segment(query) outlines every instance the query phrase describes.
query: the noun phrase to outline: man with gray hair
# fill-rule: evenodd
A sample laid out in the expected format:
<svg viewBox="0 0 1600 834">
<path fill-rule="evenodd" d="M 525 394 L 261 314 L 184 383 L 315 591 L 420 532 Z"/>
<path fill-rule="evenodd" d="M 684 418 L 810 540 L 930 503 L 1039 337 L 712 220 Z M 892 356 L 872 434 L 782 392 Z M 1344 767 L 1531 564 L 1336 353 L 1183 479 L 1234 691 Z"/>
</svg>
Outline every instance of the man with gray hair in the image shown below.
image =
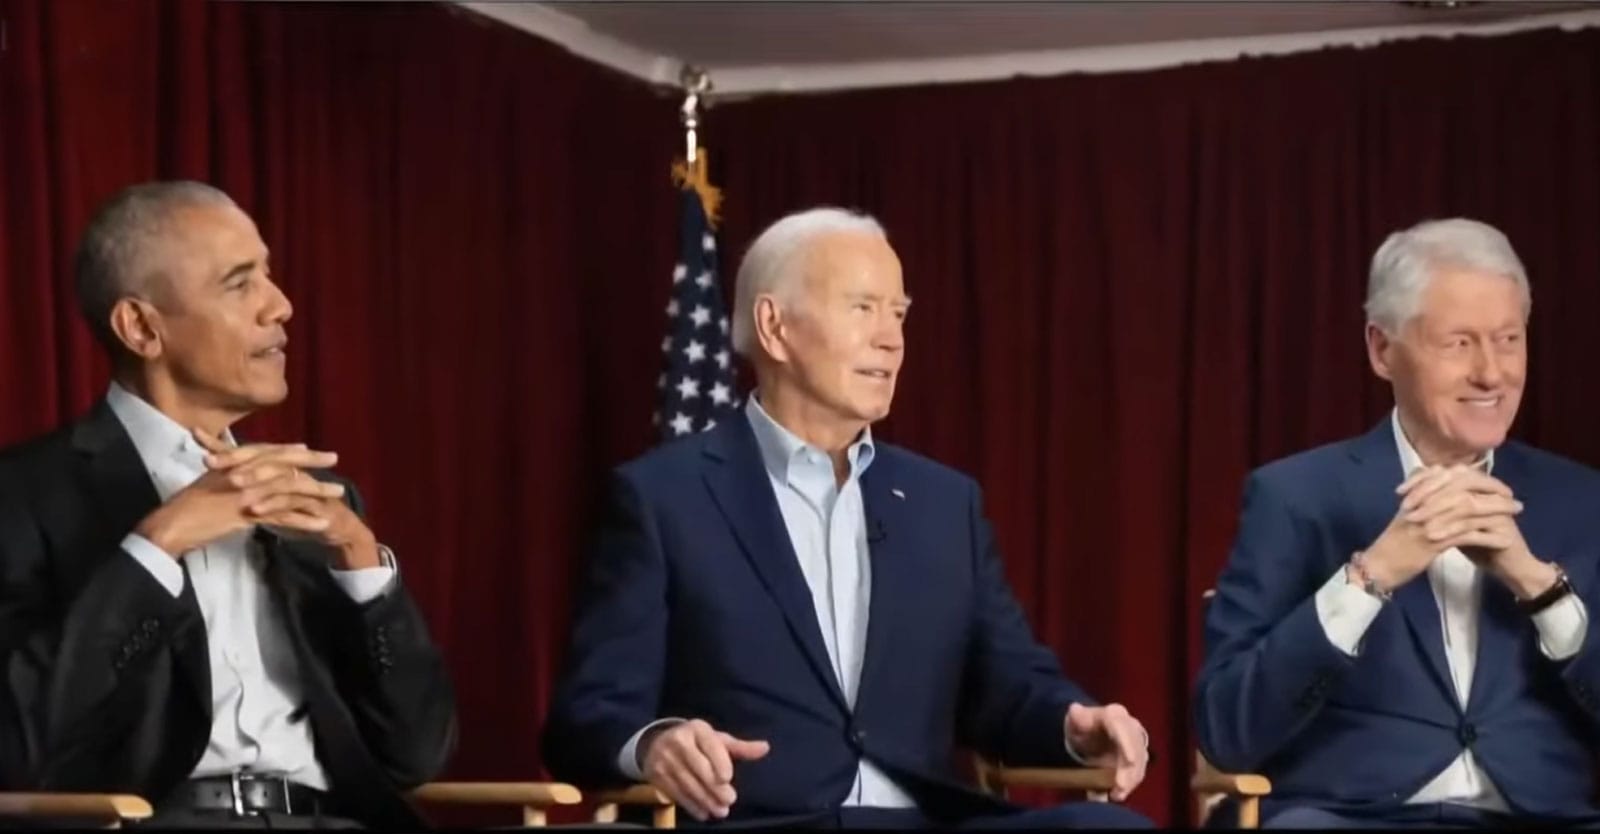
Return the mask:
<svg viewBox="0 0 1600 834">
<path fill-rule="evenodd" d="M 1600 650 L 1592 616 L 1600 597 L 1600 472 L 1506 438 L 1524 391 L 1531 296 L 1524 267 L 1503 234 L 1480 221 L 1452 219 L 1426 222 L 1389 236 L 1372 259 L 1367 298 L 1366 352 L 1374 373 L 1391 384 L 1396 407 L 1370 433 L 1268 464 L 1248 477 L 1237 540 L 1206 616 L 1206 657 L 1195 692 L 1196 723 L 1201 752 L 1223 770 L 1263 772 L 1275 786 L 1261 813 L 1267 827 L 1502 826 L 1524 823 L 1593 827 L 1600 822 L 1594 757 L 1600 718 Z"/>
<path fill-rule="evenodd" d="M 952 767 L 956 744 L 1014 766 L 1102 765 L 1116 770 L 1112 799 L 1123 800 L 1143 779 L 1148 757 L 1143 727 L 1118 704 L 1100 705 L 1064 677 L 1053 654 L 1035 640 L 1004 578 L 975 482 L 965 475 L 874 438 L 870 425 L 888 414 L 904 352 L 903 329 L 908 310 L 899 261 L 876 220 L 837 209 L 814 209 L 777 220 L 753 242 L 738 272 L 732 335 L 736 348 L 753 366 L 758 383 L 741 419 L 666 445 L 618 469 L 576 619 L 568 663 L 544 731 L 545 760 L 553 775 L 586 786 L 645 779 L 700 821 L 835 827 L 1128 827 L 1149 823 L 1120 805 L 1088 802 L 1028 813 L 971 789 Z"/>
<path fill-rule="evenodd" d="M 298 444 L 235 444 L 230 425 L 285 398 L 288 300 L 271 276 L 266 247 L 250 217 L 221 191 L 197 182 L 159 182 L 133 186 L 112 197 L 90 222 L 79 247 L 75 278 L 85 320 L 108 353 L 113 376 L 106 395 L 85 418 L 47 436 L 0 452 L 0 789 L 136 793 L 153 801 L 156 827 L 301 828 L 368 826 L 409 830 L 421 824 L 401 792 L 439 773 L 455 741 L 454 698 L 446 670 L 390 553 L 364 521 L 354 486 L 328 471 L 337 456 Z"/>
</svg>

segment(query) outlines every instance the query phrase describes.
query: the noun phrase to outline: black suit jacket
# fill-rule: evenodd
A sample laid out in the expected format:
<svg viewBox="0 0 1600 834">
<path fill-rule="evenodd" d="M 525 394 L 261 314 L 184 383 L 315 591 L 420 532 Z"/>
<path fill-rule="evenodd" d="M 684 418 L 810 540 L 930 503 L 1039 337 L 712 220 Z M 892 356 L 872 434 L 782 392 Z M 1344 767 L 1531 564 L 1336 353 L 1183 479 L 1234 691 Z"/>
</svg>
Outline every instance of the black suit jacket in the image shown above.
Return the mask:
<svg viewBox="0 0 1600 834">
<path fill-rule="evenodd" d="M 119 546 L 122 540 L 160 501 L 131 438 L 103 400 L 84 420 L 45 437 L 0 453 L 0 788 L 131 792 L 158 801 L 191 774 L 206 748 L 213 718 L 206 628 L 190 582 L 177 599 Z M 267 553 L 265 579 L 284 619 L 302 673 L 306 712 L 339 814 L 379 827 L 415 827 L 420 822 L 400 793 L 437 775 L 453 749 L 456 735 L 454 697 L 444 664 L 411 597 L 398 584 L 376 600 L 359 606 L 333 581 L 324 547 L 260 532 L 256 537 Z M 360 512 L 356 491 L 347 488 L 350 504 Z"/>
</svg>

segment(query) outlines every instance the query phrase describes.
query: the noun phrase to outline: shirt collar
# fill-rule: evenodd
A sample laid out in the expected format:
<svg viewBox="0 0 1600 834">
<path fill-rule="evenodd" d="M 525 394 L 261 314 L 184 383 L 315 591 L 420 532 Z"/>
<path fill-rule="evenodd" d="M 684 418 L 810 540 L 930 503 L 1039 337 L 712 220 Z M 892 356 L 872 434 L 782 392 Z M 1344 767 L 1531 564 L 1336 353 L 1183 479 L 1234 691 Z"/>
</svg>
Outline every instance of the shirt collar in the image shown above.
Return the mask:
<svg viewBox="0 0 1600 834">
<path fill-rule="evenodd" d="M 758 392 L 752 392 L 747 399 L 745 412 L 758 444 L 764 465 L 770 476 L 781 482 L 788 483 L 791 465 L 809 451 L 821 456 L 821 460 L 828 460 L 827 453 L 804 441 L 771 418 L 758 401 Z M 870 465 L 876 454 L 869 425 L 847 449 L 847 458 L 851 465 L 851 478 L 858 478 Z"/>
<path fill-rule="evenodd" d="M 108 405 L 127 431 L 147 468 L 154 469 L 159 462 L 178 460 L 191 465 L 199 465 L 206 452 L 189 430 L 140 397 L 113 381 L 110 385 L 106 397 Z M 235 444 L 231 432 L 225 430 L 222 437 L 230 445 Z"/>
<path fill-rule="evenodd" d="M 1398 415 L 1398 407 L 1392 411 L 1391 422 L 1404 475 L 1407 479 L 1413 472 L 1424 467 L 1419 454 L 1416 450 L 1403 431 Z M 1486 452 L 1484 457 L 1478 460 L 1484 464 L 1485 473 L 1492 472 L 1494 461 L 1494 450 L 1490 449 Z"/>
</svg>

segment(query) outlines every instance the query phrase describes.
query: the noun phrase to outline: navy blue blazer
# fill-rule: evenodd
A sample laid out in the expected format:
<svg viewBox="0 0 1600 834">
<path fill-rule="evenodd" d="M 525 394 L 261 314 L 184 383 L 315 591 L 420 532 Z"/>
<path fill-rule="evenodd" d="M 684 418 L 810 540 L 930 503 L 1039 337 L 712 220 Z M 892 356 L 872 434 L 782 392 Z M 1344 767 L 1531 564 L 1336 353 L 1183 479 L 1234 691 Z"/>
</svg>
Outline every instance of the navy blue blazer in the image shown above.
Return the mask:
<svg viewBox="0 0 1600 834">
<path fill-rule="evenodd" d="M 1205 619 L 1206 658 L 1196 687 L 1195 712 L 1200 750 L 1222 770 L 1265 773 L 1274 783 L 1273 805 L 1304 804 L 1337 810 L 1376 811 L 1405 802 L 1468 747 L 1517 815 L 1576 819 L 1595 814 L 1596 773 L 1594 751 L 1600 706 L 1600 576 L 1600 472 L 1513 441 L 1495 452 L 1493 475 L 1508 485 L 1526 507 L 1517 522 L 1532 552 L 1564 567 L 1588 611 L 1588 628 L 1580 653 L 1565 662 L 1551 661 L 1540 651 L 1536 628 L 1501 582 L 1484 578 L 1477 661 L 1467 704 L 1461 707 L 1449 675 L 1438 608 L 1425 572 L 1398 589 L 1370 627 L 1358 656 L 1350 659 L 1329 642 L 1316 614 L 1314 594 L 1354 552 L 1371 544 L 1398 509 L 1402 469 L 1389 417 L 1365 436 L 1314 449 L 1264 466 L 1248 478 L 1237 539 Z"/>
<path fill-rule="evenodd" d="M 955 819 L 1008 807 L 973 791 L 956 770 L 957 744 L 1015 764 L 1069 765 L 1063 742 L 1063 716 L 1071 702 L 1093 702 L 1063 675 L 1053 653 L 1036 641 L 1003 575 L 975 481 L 943 465 L 882 442 L 861 481 L 873 574 L 869 625 L 856 707 L 849 710 L 828 660 L 814 608 L 750 426 L 742 415 L 711 430 L 661 447 L 619 468 L 589 563 L 564 671 L 543 734 L 544 761 L 555 778 L 583 785 L 617 784 L 617 754 L 632 735 L 657 717 L 700 718 L 737 737 L 772 743 L 765 759 L 736 764 L 737 801 L 729 820 L 815 814 L 837 808 L 853 786 L 859 757 L 871 761 L 897 780 L 930 816 Z"/>
</svg>

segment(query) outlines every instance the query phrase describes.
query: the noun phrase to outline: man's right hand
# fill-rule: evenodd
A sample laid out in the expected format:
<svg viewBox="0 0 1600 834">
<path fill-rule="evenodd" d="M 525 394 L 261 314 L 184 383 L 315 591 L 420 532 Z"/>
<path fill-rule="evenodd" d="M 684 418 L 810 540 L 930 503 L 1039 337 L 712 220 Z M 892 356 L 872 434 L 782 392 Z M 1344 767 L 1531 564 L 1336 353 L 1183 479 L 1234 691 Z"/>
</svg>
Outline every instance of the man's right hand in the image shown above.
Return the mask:
<svg viewBox="0 0 1600 834">
<path fill-rule="evenodd" d="M 1402 497 L 1401 505 L 1388 526 L 1366 551 L 1366 571 L 1384 591 L 1393 591 L 1426 570 L 1438 555 L 1453 546 L 1453 540 L 1443 532 L 1451 522 L 1490 515 L 1517 515 L 1523 508 L 1505 485 L 1474 466 L 1427 467 L 1416 472 L 1397 488 Z"/>
<path fill-rule="evenodd" d="M 338 458 L 334 453 L 308 449 L 304 444 L 262 446 L 250 459 L 231 468 L 210 470 L 144 518 L 134 530 L 173 558 L 264 521 L 251 509 L 274 497 L 339 498 L 345 489 L 340 484 L 319 482 L 304 470 L 332 466 Z"/>
<path fill-rule="evenodd" d="M 699 821 L 725 818 L 738 797 L 732 783 L 735 761 L 753 761 L 764 757 L 770 750 L 769 742 L 742 740 L 716 730 L 703 720 L 696 719 L 649 732 L 641 742 L 642 771 L 646 779 Z"/>
</svg>

